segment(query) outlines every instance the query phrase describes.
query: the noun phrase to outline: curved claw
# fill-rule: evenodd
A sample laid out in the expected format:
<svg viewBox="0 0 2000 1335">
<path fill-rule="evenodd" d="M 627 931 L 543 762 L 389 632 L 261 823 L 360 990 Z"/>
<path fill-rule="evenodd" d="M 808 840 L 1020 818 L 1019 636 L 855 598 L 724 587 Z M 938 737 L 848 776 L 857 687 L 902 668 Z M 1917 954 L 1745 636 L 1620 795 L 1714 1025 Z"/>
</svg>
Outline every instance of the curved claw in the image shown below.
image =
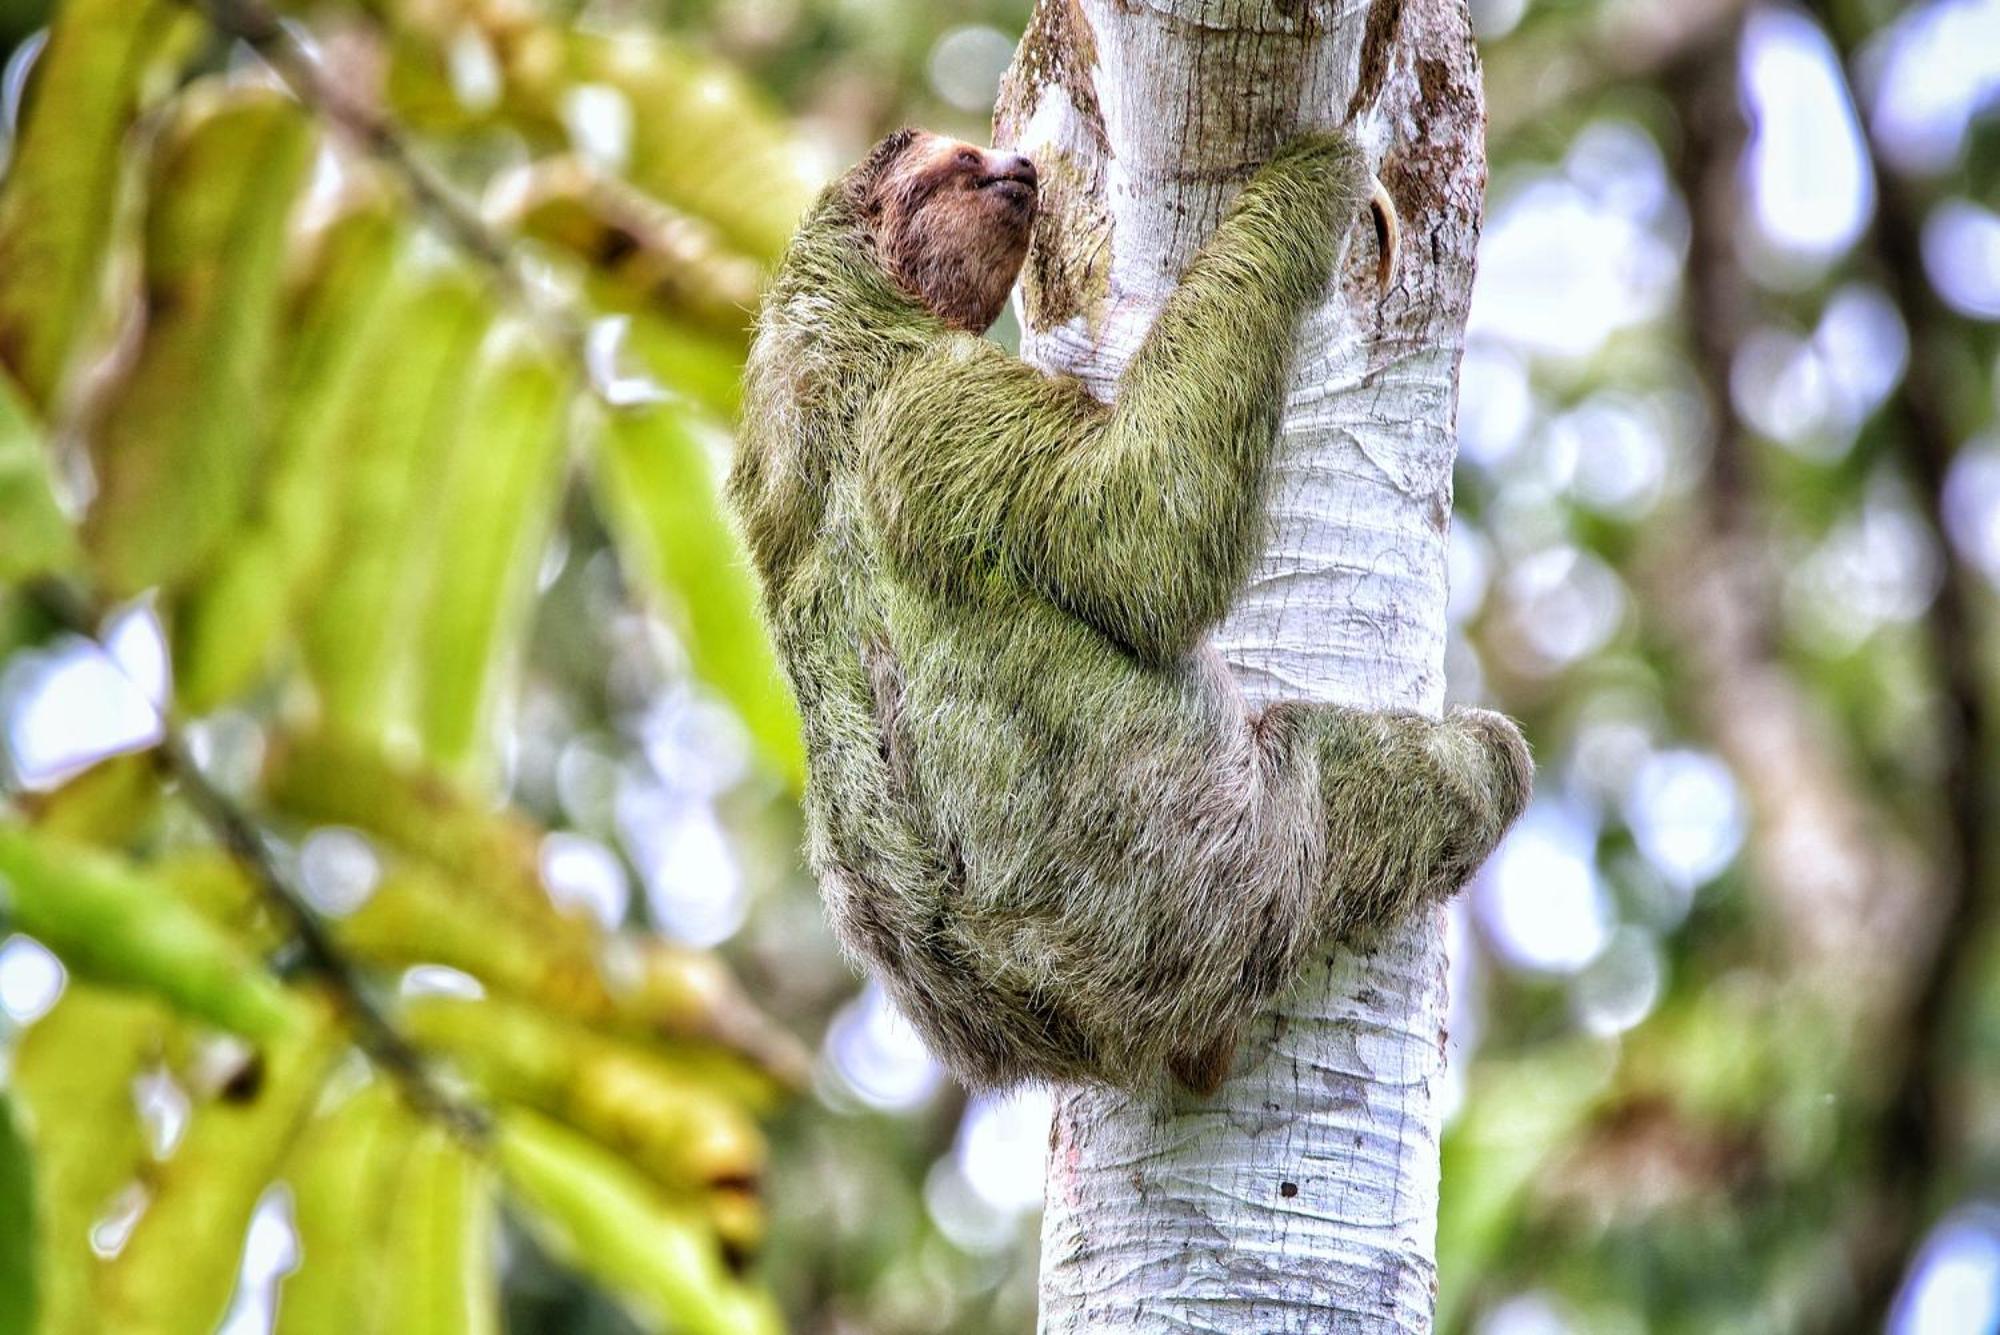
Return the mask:
<svg viewBox="0 0 2000 1335">
<path fill-rule="evenodd" d="M 1390 288 L 1400 247 L 1400 220 L 1394 201 L 1380 180 L 1371 180 L 1370 208 L 1374 223 L 1378 250 L 1377 277 L 1378 295 L 1386 295 Z"/>
</svg>

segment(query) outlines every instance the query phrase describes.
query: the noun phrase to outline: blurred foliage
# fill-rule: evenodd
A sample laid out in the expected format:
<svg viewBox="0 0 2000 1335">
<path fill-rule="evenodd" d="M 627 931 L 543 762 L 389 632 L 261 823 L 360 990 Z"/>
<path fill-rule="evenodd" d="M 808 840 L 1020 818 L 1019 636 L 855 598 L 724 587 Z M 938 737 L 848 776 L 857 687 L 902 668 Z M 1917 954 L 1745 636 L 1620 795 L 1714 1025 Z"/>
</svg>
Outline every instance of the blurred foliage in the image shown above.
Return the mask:
<svg viewBox="0 0 2000 1335">
<path fill-rule="evenodd" d="M 677 708 L 742 720 L 743 802 L 782 813 L 801 772 L 796 726 L 713 495 L 750 302 L 811 183 L 791 129 L 733 69 L 678 37 L 503 6 L 328 6 L 296 12 L 281 32 L 260 11 L 74 0 L 10 35 L 15 104 L 0 195 L 0 572 L 7 615 L 7 806 L 0 824 L 10 1056 L 0 1140 L 0 1328 L 204 1332 L 276 1309 L 281 1330 L 498 1331 L 524 1284 L 555 1285 L 596 1327 L 754 1332 L 781 1324 L 757 1262 L 765 1232 L 766 1119 L 808 1076 L 799 1042 L 753 1004 L 720 959 L 661 937 L 606 836 L 552 792 L 524 792 L 525 751 L 626 728 L 630 704 L 594 697 L 607 651 L 576 680 L 530 666 L 540 604 L 575 597 L 570 570 L 592 569 L 590 615 L 642 632 L 626 668 L 677 682 Z M 578 155 L 605 139 L 567 123 L 580 89 L 676 112 L 631 138 L 616 168 Z M 706 754 L 655 754 L 628 740 L 622 764 L 695 792 Z M 98 665 L 34 743 L 32 716 L 78 661 Z M 464 88 L 467 43 L 480 44 L 499 83 L 482 98 Z M 524 734 L 524 694 L 586 714 Z M 583 855 L 589 903 L 575 899 L 557 848 Z M 272 877 L 344 963 L 332 974 Z M 379 1014 L 421 1055 L 413 1068 L 370 1027 Z M 597 341 L 630 330 L 600 367 Z"/>
<path fill-rule="evenodd" d="M 815 182 L 897 123 L 978 136 L 1027 0 L 342 0 L 214 10 L 162 0 L 0 6 L 0 742 L 0 1331 L 684 1331 L 1015 1332 L 1032 1326 L 1037 1127 L 951 1089 L 835 955 L 797 858 L 801 741 L 716 497 L 755 292 Z M 1838 178 L 1847 83 L 1817 103 L 1809 72 L 1769 93 L 1759 61 L 1822 30 L 1791 9 L 1480 0 L 1494 178 L 1464 384 L 1449 674 L 1453 689 L 1524 717 L 1543 766 L 1536 811 L 1463 904 L 1439 1257 L 1441 1331 L 1744 1332 L 1862 1328 L 1867 1278 L 1945 1220 L 1992 1238 L 2000 1167 L 2000 967 L 1956 792 L 1991 791 L 1991 754 L 1954 760 L 1954 735 L 1992 693 L 1989 578 L 2000 570 L 1994 327 L 1969 261 L 1939 259 L 1950 215 L 2000 209 L 1993 63 L 1949 154 L 1896 157 L 1898 42 L 1956 4 L 1829 3 L 1815 12 L 1868 82 L 1859 118 L 1888 147 L 1785 227 L 1760 185 L 1787 97 L 1816 117 L 1803 180 Z M 346 968 L 329 976 L 265 879 L 275 870 Z M 368 1028 L 374 1014 L 422 1055 L 415 1086 Z M 1820 218 L 1859 198 L 1857 221 L 1813 241 Z M 1941 606 L 1968 613 L 1969 636 L 1939 635 Z M 1927 973 L 1954 980 L 1946 1002 L 1921 1004 Z"/>
</svg>

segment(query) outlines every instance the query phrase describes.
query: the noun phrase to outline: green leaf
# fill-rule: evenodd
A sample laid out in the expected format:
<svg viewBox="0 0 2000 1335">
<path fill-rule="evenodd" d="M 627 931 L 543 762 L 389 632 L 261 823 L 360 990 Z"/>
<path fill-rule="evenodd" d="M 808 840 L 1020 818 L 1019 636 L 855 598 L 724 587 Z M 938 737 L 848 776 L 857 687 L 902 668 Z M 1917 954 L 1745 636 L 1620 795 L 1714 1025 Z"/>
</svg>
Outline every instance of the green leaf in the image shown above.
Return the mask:
<svg viewBox="0 0 2000 1335">
<path fill-rule="evenodd" d="M 177 691 L 186 710 L 204 713 L 244 688 L 265 665 L 310 578 L 322 570 L 337 514 L 331 485 L 346 406 L 364 393 L 363 369 L 386 309 L 397 250 L 397 224 L 385 207 L 355 209 L 326 228 L 301 289 L 293 295 L 283 322 L 270 453 L 248 520 L 173 613 Z"/>
<path fill-rule="evenodd" d="M 21 827 L 0 825 L 0 913 L 53 950 L 67 967 L 96 982 L 150 990 L 190 1014 L 257 1039 L 272 1038 L 296 1032 L 306 1017 L 300 1000 L 276 983 L 249 952 L 176 896 L 129 865 L 87 847 Z"/>
<path fill-rule="evenodd" d="M 392 1213 L 385 1280 L 387 1335 L 497 1335 L 500 1325 L 493 1242 L 494 1224 L 492 1177 L 488 1165 L 474 1158 L 442 1128 L 433 1125 L 422 1132 L 404 1164 L 396 1208 Z"/>
<path fill-rule="evenodd" d="M 262 403 L 259 396 L 277 313 L 286 224 L 314 143 L 311 125 L 293 102 L 269 89 L 200 87 L 185 95 L 151 162 L 144 248 L 146 331 L 135 363 L 109 396 L 104 423 L 93 442 L 99 492 L 85 521 L 85 539 L 102 586 L 117 596 L 180 581 L 203 565 L 239 520 L 260 457 Z"/>
<path fill-rule="evenodd" d="M 0 1093 L 0 1335 L 31 1335 L 36 1327 L 35 1223 L 33 1167 L 28 1145 L 16 1125 L 11 1100 Z"/>
<path fill-rule="evenodd" d="M 295 1224 L 301 1256 L 300 1267 L 283 1281 L 278 1308 L 277 1335 L 376 1335 L 382 1327 L 392 1225 L 397 1209 L 398 1188 L 422 1125 L 385 1080 L 375 1078 L 312 1119 L 296 1141 L 282 1174 L 293 1194 Z"/>
<path fill-rule="evenodd" d="M 354 400 L 340 434 L 340 455 L 326 484 L 335 512 L 328 565 L 316 588 L 308 591 L 303 643 L 327 722 L 355 736 L 377 738 L 392 734 L 407 714 L 396 694 L 396 673 L 419 629 L 424 581 L 417 575 L 436 543 L 430 526 L 453 443 L 466 422 L 463 402 L 490 317 L 490 302 L 465 276 L 448 272 L 406 289 L 387 318 L 360 378 L 370 391 Z"/>
<path fill-rule="evenodd" d="M 88 1335 L 99 1330 L 92 1289 L 95 1261 L 89 1233 L 149 1158 L 132 1091 L 133 1078 L 160 1057 L 173 1026 L 167 1010 L 152 999 L 101 991 L 72 979 L 54 1008 L 28 1028 L 13 1056 L 10 1084 L 35 1161 L 35 1231 L 41 1335 Z"/>
<path fill-rule="evenodd" d="M 756 611 L 756 591 L 746 557 L 724 517 L 707 445 L 686 414 L 667 405 L 613 414 L 606 426 L 596 461 L 597 482 L 625 568 L 660 598 L 669 617 L 677 622 L 694 671 L 735 708 L 767 763 L 795 786 L 803 781 L 804 755 L 797 714 Z"/>
<path fill-rule="evenodd" d="M 9 378 L 0 372 L 0 582 L 16 582 L 63 569 L 75 563 L 79 551 L 69 524 L 56 500 L 48 470 L 49 458 L 40 430 Z"/>
<path fill-rule="evenodd" d="M 644 1319 L 690 1335 L 752 1335 L 781 1328 L 769 1299 L 739 1283 L 726 1269 L 716 1236 L 691 1207 L 671 1205 L 641 1176 L 619 1158 L 578 1135 L 529 1112 L 511 1111 L 502 1116 L 496 1148 L 508 1186 L 527 1206 L 550 1248 L 621 1296 Z"/>
<path fill-rule="evenodd" d="M 116 218 L 127 134 L 161 76 L 173 68 L 200 27 L 199 19 L 171 0 L 69 0 L 61 6 L 31 79 L 23 129 L 15 143 L 0 198 L 0 359 L 44 418 L 52 411 L 71 354 L 96 317 L 104 265 Z"/>
<path fill-rule="evenodd" d="M 744 345 L 651 312 L 641 311 L 632 314 L 623 345 L 635 363 L 674 391 L 692 400 L 700 409 L 720 420 L 734 420 L 740 407 Z M 603 279 L 589 283 L 595 301 L 606 285 Z"/>
<path fill-rule="evenodd" d="M 1553 1156 L 1575 1143 L 1577 1129 L 1601 1098 L 1613 1073 L 1614 1055 L 1597 1042 L 1586 1040 L 1546 1046 L 1530 1057 L 1481 1062 L 1472 1073 L 1473 1096 L 1443 1146 L 1443 1192 L 1437 1248 L 1440 1281 L 1436 1329 L 1457 1330 L 1480 1278 L 1513 1236 L 1530 1187 Z"/>
<path fill-rule="evenodd" d="M 294 1146 L 284 1174 L 293 1194 L 302 1265 L 283 1285 L 278 1310 L 277 1335 L 492 1335 L 499 1330 L 491 1170 L 442 1128 L 419 1121 L 386 1082 L 376 1078 L 313 1119 Z"/>
<path fill-rule="evenodd" d="M 489 758 L 490 717 L 495 698 L 511 679 L 558 498 L 570 380 L 540 349 L 521 347 L 487 365 L 475 387 L 448 471 L 427 509 L 439 543 L 415 661 L 420 734 L 427 757 L 448 769 L 479 772 Z"/>
</svg>

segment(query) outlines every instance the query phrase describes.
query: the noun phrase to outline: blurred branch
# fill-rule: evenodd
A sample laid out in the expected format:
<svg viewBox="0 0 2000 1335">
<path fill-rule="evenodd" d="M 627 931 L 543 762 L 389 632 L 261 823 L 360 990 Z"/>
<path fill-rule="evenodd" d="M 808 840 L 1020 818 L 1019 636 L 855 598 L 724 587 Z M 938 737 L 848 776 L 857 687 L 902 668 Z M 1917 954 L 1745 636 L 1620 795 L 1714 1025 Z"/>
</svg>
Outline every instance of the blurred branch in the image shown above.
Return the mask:
<svg viewBox="0 0 2000 1335">
<path fill-rule="evenodd" d="M 1489 138 L 1497 143 L 1567 104 L 1606 88 L 1651 78 L 1724 40 L 1731 43 L 1749 0 L 1688 0 L 1674 4 L 1641 3 L 1587 7 L 1588 17 L 1573 24 L 1551 25 L 1493 45 L 1485 56 L 1485 81 L 1488 93 Z"/>
<path fill-rule="evenodd" d="M 210 832 L 254 881 L 265 900 L 288 926 L 307 967 L 325 982 L 352 1025 L 357 1046 L 395 1081 L 414 1110 L 437 1119 L 468 1146 L 482 1146 L 491 1134 L 487 1114 L 445 1092 L 433 1079 L 420 1053 L 405 1039 L 367 995 L 360 977 L 272 856 L 263 830 L 235 800 L 215 785 L 195 759 L 183 733 L 165 707 L 157 707 L 161 738 L 155 751 L 160 765 L 179 785 Z M 43 579 L 30 587 L 36 603 L 63 628 L 97 643 L 99 620 L 88 598 L 68 584 Z"/>
<path fill-rule="evenodd" d="M 1731 369 L 1751 323 L 1751 282 L 1738 260 L 1737 237 L 1746 216 L 1739 175 L 1747 128 L 1737 92 L 1737 26 L 1717 41 L 1687 53 L 1662 78 L 1684 132 L 1672 167 L 1691 215 L 1684 312 L 1691 357 L 1713 423 L 1712 458 L 1691 499 L 1692 518 L 1654 570 L 1650 601 L 1662 608 L 1689 667 L 1697 712 L 1751 795 L 1757 818 L 1751 848 L 1760 892 L 1779 914 L 1784 944 L 1849 1042 L 1835 1060 L 1866 1063 L 1859 1076 L 1895 1089 L 1877 1144 L 1861 1236 L 1853 1241 L 1854 1286 L 1805 1318 L 1829 1327 L 1879 1330 L 1908 1246 L 1919 1235 L 1919 1196 L 1936 1160 L 1936 1140 L 1915 1152 L 1914 1140 L 1933 1136 L 1938 1054 L 1938 973 L 1925 968 L 1934 950 L 1949 957 L 1970 935 L 1948 910 L 1974 875 L 1979 777 L 1966 744 L 1982 725 L 1967 636 L 1965 572 L 1956 566 L 1929 620 L 1937 659 L 1948 679 L 1955 736 L 1945 769 L 1957 865 L 1938 868 L 1919 855 L 1866 796 L 1827 726 L 1786 669 L 1773 642 L 1781 578 L 1758 502 L 1748 434 L 1732 403 Z M 1938 507 L 1943 460 L 1934 456 L 1916 469 L 1933 538 L 1946 553 Z M 1922 427 L 1905 420 L 1902 434 L 1919 453 Z M 1922 392 L 1908 382 L 1893 412 L 1908 413 L 1903 400 Z M 1882 939 L 1910 943 L 1903 954 L 1879 950 Z"/>
<path fill-rule="evenodd" d="M 1950 1155 L 1954 1016 L 2000 913 L 2000 886 L 1985 829 L 1995 807 L 1990 766 L 1995 741 L 1980 648 L 1979 607 L 1983 599 L 1979 578 L 1950 543 L 1943 513 L 1944 487 L 1957 442 L 1938 347 L 1964 331 L 1959 319 L 1943 306 L 1924 273 L 1921 252 L 1921 207 L 1912 189 L 1867 139 L 1878 204 L 1871 234 L 1873 257 L 1909 329 L 1910 356 L 1902 382 L 1885 407 L 1918 491 L 1921 511 L 1943 566 L 1942 584 L 1926 618 L 1927 637 L 1940 675 L 1943 759 L 1940 770 L 1949 845 L 1938 897 L 1942 928 L 1908 1013 L 1908 1039 L 1888 1054 L 1891 1092 L 1874 1151 L 1870 1230 L 1855 1255 L 1855 1279 L 1862 1305 L 1852 1329 L 1881 1330 L 1928 1221 L 1926 1193 Z M 1816 0 L 1812 8 L 1841 53 L 1852 97 L 1858 49 L 1869 35 L 1849 8 Z"/>
<path fill-rule="evenodd" d="M 1858 1034 L 1865 1034 L 1898 1009 L 1910 984 L 1896 961 L 1866 947 L 1889 932 L 1904 940 L 1923 935 L 1917 919 L 1930 902 L 1919 857 L 1866 798 L 1830 728 L 1779 657 L 1773 630 L 1779 619 L 1779 572 L 1767 537 L 1746 431 L 1731 402 L 1731 367 L 1749 329 L 1751 284 L 1738 259 L 1736 241 L 1744 215 L 1738 171 L 1747 134 L 1736 86 L 1740 20 L 1673 63 L 1660 80 L 1684 131 L 1672 168 L 1691 218 L 1682 321 L 1711 425 L 1711 458 L 1689 500 L 1689 515 L 1647 564 L 1648 604 L 1659 609 L 1675 650 L 1687 663 L 1692 708 L 1713 743 L 1743 779 L 1756 813 L 1750 852 L 1762 898 L 1780 920 L 1782 949 Z M 1877 961 L 1868 978 L 1856 979 L 1857 961 Z"/>
<path fill-rule="evenodd" d="M 222 34 L 242 41 L 273 71 L 301 102 L 331 122 L 395 171 L 419 206 L 455 243 L 516 283 L 508 240 L 490 229 L 472 206 L 413 150 L 401 133 L 388 121 L 346 95 L 296 33 L 258 0 L 184 0 Z"/>
</svg>

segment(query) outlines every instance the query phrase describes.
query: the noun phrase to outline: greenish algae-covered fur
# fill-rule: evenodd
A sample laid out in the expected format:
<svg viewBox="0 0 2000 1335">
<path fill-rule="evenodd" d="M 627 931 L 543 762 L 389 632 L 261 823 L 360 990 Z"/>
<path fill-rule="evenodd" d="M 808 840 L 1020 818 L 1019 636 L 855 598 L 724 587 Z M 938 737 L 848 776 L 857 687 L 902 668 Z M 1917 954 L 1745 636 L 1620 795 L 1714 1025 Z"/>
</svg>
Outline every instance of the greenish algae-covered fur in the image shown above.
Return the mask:
<svg viewBox="0 0 2000 1335">
<path fill-rule="evenodd" d="M 1288 144 L 1246 187 L 1169 300 L 1107 407 L 1071 379 L 1049 378 L 938 314 L 952 303 L 909 279 L 913 246 L 983 253 L 964 216 L 880 207 L 900 155 L 919 151 L 905 132 L 829 188 L 803 221 L 761 311 L 730 495 L 762 581 L 765 613 L 804 716 L 809 757 L 808 850 L 841 942 L 876 974 L 940 1059 L 971 1085 L 1093 1080 L 1149 1092 L 1171 1073 L 1198 1090 L 1220 1082 L 1242 1026 L 1330 942 L 1354 942 L 1460 888 L 1524 806 L 1532 773 L 1519 731 L 1497 714 L 1460 710 L 1444 721 L 1291 702 L 1252 712 L 1205 638 L 1245 580 L 1263 531 L 1267 480 L 1296 323 L 1323 295 L 1370 185 L 1364 164 L 1345 137 L 1315 133 Z"/>
</svg>

